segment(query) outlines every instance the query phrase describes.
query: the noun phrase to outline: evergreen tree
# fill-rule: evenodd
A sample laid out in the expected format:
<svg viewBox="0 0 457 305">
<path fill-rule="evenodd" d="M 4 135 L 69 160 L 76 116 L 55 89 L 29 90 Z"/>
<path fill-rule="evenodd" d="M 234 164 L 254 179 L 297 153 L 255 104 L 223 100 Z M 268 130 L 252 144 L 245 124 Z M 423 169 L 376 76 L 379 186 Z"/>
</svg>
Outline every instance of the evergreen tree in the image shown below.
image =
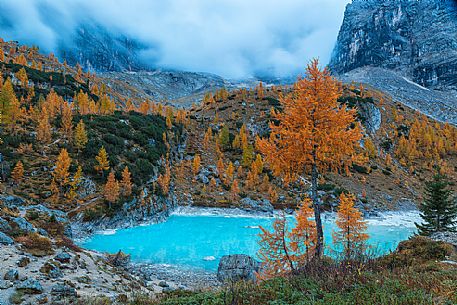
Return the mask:
<svg viewBox="0 0 457 305">
<path fill-rule="evenodd" d="M 425 192 L 425 196 L 426 198 L 424 202 L 420 207 L 421 215 L 420 215 L 423 220 L 422 224 L 415 223 L 420 235 L 429 235 L 435 232 L 446 231 L 456 231 L 457 219 L 457 202 L 452 196 L 452 191 L 448 188 L 449 182 L 446 176 L 437 171 L 432 180 L 426 183 Z"/>
</svg>

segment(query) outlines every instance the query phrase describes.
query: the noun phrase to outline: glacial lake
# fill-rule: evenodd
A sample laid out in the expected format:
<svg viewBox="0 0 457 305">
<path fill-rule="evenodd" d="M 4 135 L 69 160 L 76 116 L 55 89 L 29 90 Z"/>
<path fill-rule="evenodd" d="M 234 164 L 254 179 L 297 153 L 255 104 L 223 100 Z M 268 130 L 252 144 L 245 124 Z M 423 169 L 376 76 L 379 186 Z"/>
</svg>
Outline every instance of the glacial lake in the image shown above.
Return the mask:
<svg viewBox="0 0 457 305">
<path fill-rule="evenodd" d="M 115 253 L 120 250 L 131 255 L 132 261 L 137 262 L 181 266 L 187 268 L 196 268 L 216 272 L 219 260 L 222 256 L 230 254 L 246 254 L 255 256 L 259 248 L 257 243 L 259 239 L 258 235 L 260 231 L 259 226 L 270 228 L 274 218 L 270 217 L 249 215 L 232 211 L 208 210 L 198 210 L 184 211 L 173 214 L 163 223 L 143 225 L 126 229 L 112 230 L 97 233 L 79 243 L 83 248 L 104 252 Z M 419 221 L 418 212 L 386 212 L 377 217 L 367 219 L 368 225 L 369 243 L 375 253 L 379 254 L 386 253 L 395 249 L 400 241 L 407 239 L 416 232 L 414 221 Z M 331 234 L 335 227 L 333 214 L 323 214 L 324 236 L 328 253 L 332 253 Z M 294 217 L 288 217 L 291 226 Z"/>
</svg>

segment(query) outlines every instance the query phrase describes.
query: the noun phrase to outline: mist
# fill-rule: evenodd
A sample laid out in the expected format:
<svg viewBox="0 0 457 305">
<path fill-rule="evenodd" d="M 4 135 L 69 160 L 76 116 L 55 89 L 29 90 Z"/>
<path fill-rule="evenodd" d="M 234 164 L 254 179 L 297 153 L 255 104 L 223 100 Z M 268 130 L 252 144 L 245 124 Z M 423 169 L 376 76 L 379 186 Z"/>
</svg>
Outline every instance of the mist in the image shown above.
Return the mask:
<svg viewBox="0 0 457 305">
<path fill-rule="evenodd" d="M 95 0 L 91 1 L 79 0 L 62 1 L 58 0 L 0 0 L 0 36 L 7 40 L 17 40 L 21 43 L 29 45 L 39 45 L 42 50 L 57 53 L 59 42 L 71 40 L 75 29 L 87 22 L 99 24 L 113 33 L 125 35 L 143 43 L 146 47 L 141 56 L 149 65 L 164 68 L 214 73 L 229 78 L 238 78 L 262 75 L 278 77 L 293 76 L 301 73 L 309 60 L 316 57 L 324 64 L 328 63 L 342 21 L 345 5 L 351 0 L 170 0 L 166 1 L 156 0 Z"/>
</svg>

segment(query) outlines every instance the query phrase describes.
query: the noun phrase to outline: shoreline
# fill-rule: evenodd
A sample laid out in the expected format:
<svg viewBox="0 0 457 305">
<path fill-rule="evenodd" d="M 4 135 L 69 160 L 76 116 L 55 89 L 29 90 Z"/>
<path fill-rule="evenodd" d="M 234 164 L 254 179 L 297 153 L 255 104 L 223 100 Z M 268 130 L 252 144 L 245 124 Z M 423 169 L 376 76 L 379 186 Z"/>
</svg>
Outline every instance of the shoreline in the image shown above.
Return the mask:
<svg viewBox="0 0 457 305">
<path fill-rule="evenodd" d="M 217 270 L 207 270 L 195 267 L 140 261 L 131 261 L 126 269 L 130 273 L 141 277 L 147 282 L 153 280 L 162 280 L 174 283 L 174 286 L 192 290 L 213 287 L 217 287 L 221 285 L 216 276 Z M 119 230 L 141 226 L 149 226 L 166 221 L 170 216 L 195 217 L 226 217 L 261 218 L 272 219 L 279 214 L 279 210 L 272 213 L 245 211 L 240 209 L 220 208 L 204 208 L 184 206 L 175 208 L 165 217 L 155 218 L 135 223 L 129 222 L 116 228 L 106 228 L 89 232 L 84 236 L 73 240 L 81 247 L 86 250 L 80 243 L 94 235 L 101 234 L 105 234 L 110 235 L 115 234 Z M 409 210 L 405 211 L 392 211 L 378 212 L 376 216 L 370 216 L 365 218 L 369 224 L 388 226 L 409 227 L 413 227 L 415 222 L 419 219 L 419 211 L 415 210 Z M 329 220 L 335 218 L 335 213 L 325 212 L 322 218 Z M 88 250 L 103 254 L 105 253 L 90 249 Z M 291 217 L 294 215 L 290 214 L 286 217 Z"/>
</svg>

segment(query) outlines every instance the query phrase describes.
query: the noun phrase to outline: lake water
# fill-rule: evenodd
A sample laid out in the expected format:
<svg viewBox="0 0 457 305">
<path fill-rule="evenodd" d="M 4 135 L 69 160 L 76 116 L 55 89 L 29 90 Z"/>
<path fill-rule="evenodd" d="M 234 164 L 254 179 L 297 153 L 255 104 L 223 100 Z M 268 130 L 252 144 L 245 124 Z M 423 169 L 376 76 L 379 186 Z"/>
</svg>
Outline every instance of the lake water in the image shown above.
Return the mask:
<svg viewBox="0 0 457 305">
<path fill-rule="evenodd" d="M 98 233 L 80 242 L 80 246 L 97 251 L 114 253 L 120 250 L 131 255 L 132 260 L 136 262 L 145 262 L 157 264 L 176 265 L 184 267 L 199 268 L 211 271 L 217 270 L 219 260 L 223 255 L 232 254 L 246 254 L 255 256 L 258 250 L 258 235 L 260 231 L 259 226 L 270 228 L 274 217 L 251 216 L 231 211 L 199 210 L 193 210 L 171 215 L 166 222 Z M 399 242 L 406 239 L 415 233 L 414 221 L 419 221 L 417 212 L 397 213 L 385 213 L 380 217 L 368 219 L 369 244 L 375 248 L 377 253 L 384 253 L 395 249 Z M 334 216 L 326 213 L 323 220 L 326 245 L 331 246 L 331 231 L 335 229 Z"/>
</svg>

